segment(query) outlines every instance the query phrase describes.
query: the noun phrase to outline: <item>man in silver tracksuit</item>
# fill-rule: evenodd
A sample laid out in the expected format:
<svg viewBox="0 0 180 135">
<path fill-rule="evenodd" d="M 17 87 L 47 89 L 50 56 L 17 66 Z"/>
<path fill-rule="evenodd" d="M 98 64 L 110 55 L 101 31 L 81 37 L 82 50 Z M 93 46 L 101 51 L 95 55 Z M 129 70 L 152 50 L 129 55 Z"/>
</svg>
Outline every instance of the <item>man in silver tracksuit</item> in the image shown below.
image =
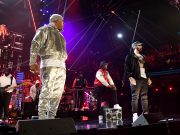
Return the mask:
<svg viewBox="0 0 180 135">
<path fill-rule="evenodd" d="M 38 64 L 36 63 L 37 57 L 37 55 L 39 55 L 41 60 L 40 68 L 40 72 L 42 83 L 42 88 L 39 99 L 38 110 L 39 119 L 51 119 L 55 118 L 56 114 L 64 88 L 66 77 L 66 69 L 65 62 L 67 58 L 66 45 L 66 44 L 65 40 L 63 36 L 59 31 L 63 31 L 63 17 L 58 14 L 54 14 L 50 17 L 49 21 L 50 23 L 46 26 L 40 27 L 37 31 L 33 39 L 31 44 L 30 57 L 30 70 L 35 73 L 38 69 Z"/>
</svg>

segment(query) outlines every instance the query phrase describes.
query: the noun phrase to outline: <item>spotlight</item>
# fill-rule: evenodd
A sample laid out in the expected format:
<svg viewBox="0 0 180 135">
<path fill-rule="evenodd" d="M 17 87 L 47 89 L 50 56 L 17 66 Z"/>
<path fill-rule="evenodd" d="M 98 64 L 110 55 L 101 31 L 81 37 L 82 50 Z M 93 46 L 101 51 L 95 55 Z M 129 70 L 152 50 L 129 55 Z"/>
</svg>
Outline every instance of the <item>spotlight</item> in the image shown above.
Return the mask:
<svg viewBox="0 0 180 135">
<path fill-rule="evenodd" d="M 114 14 L 116 13 L 112 10 L 111 13 Z"/>
<path fill-rule="evenodd" d="M 119 16 L 115 13 L 116 12 L 112 10 L 111 13 L 117 16 Z"/>
<path fill-rule="evenodd" d="M 171 86 L 170 85 L 168 89 L 170 90 L 168 91 L 173 91 L 173 87 Z"/>
<path fill-rule="evenodd" d="M 159 92 L 159 89 L 157 88 L 155 88 L 155 92 Z"/>
<path fill-rule="evenodd" d="M 117 36 L 118 38 L 122 38 L 124 36 L 120 33 L 118 33 Z"/>
<path fill-rule="evenodd" d="M 46 11 L 46 13 L 49 13 L 49 11 Z"/>
<path fill-rule="evenodd" d="M 123 96 L 124 96 L 124 93 L 121 92 L 120 95 Z"/>
</svg>

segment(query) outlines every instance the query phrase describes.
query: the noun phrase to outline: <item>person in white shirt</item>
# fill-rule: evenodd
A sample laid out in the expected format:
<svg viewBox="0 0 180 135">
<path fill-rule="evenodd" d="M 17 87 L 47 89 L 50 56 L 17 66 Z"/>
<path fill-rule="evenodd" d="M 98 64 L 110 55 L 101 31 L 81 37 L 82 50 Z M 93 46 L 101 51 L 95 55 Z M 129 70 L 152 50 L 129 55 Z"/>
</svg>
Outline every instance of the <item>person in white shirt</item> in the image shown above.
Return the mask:
<svg viewBox="0 0 180 135">
<path fill-rule="evenodd" d="M 14 88 L 17 84 L 16 83 L 16 79 L 12 76 L 10 72 L 11 72 L 10 69 L 6 69 L 4 73 L 0 78 L 0 119 L 7 120 L 8 118 L 8 113 L 9 105 L 13 90 L 13 86 Z M 8 91 L 5 91 L 5 88 L 10 88 L 8 87 L 12 87 L 12 89 L 8 89 Z M 4 117 L 3 115 L 4 113 Z"/>
<path fill-rule="evenodd" d="M 39 101 L 39 97 L 41 88 L 41 85 L 39 80 L 36 80 L 34 85 L 31 86 L 30 91 L 30 96 L 32 99 L 34 103 L 34 112 L 35 110 L 38 106 Z"/>
<path fill-rule="evenodd" d="M 35 99 L 40 97 L 37 96 L 39 96 L 41 87 L 40 85 L 40 81 L 38 80 L 36 80 L 34 85 L 31 86 L 30 91 L 30 96 L 33 100 L 33 101 L 37 100 Z"/>
<path fill-rule="evenodd" d="M 30 61 L 29 63 L 31 72 L 37 72 L 39 66 L 37 63 L 37 56 L 39 55 L 41 60 L 40 67 L 40 74 L 42 83 L 42 87 L 41 92 L 39 97 L 38 112 L 39 119 L 51 119 L 55 118 L 62 94 L 63 94 L 66 77 L 66 67 L 65 62 L 67 58 L 66 43 L 65 39 L 61 33 L 63 29 L 64 23 L 63 24 L 64 21 L 62 16 L 58 14 L 54 14 L 50 17 L 49 22 L 49 24 L 38 29 L 33 39 L 31 44 L 30 57 Z"/>
<path fill-rule="evenodd" d="M 121 109 L 121 108 L 118 103 L 117 95 L 116 91 L 117 91 L 116 87 L 108 71 L 107 70 L 108 63 L 105 61 L 101 61 L 100 65 L 100 69 L 96 72 L 96 75 L 94 83 L 95 92 L 97 97 L 97 110 L 100 116 L 101 114 L 102 116 L 103 111 L 101 105 L 102 99 L 103 101 L 102 97 L 106 94 L 110 94 L 112 97 L 113 102 L 109 101 L 108 100 L 110 107 L 114 107 L 114 109 Z"/>
</svg>

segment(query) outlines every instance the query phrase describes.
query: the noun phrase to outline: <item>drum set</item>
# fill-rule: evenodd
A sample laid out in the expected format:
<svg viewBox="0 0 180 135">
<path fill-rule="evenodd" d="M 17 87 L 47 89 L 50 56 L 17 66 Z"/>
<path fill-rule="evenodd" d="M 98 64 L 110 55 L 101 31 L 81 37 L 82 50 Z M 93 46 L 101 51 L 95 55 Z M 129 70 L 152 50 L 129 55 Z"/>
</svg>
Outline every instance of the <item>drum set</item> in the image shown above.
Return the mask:
<svg viewBox="0 0 180 135">
<path fill-rule="evenodd" d="M 95 95 L 94 88 L 92 87 L 88 87 L 90 88 L 80 88 L 82 89 L 78 88 L 70 89 L 65 90 L 65 91 L 62 96 L 60 106 L 60 110 L 65 112 L 66 111 L 91 111 L 96 110 L 96 108 L 97 100 Z"/>
</svg>

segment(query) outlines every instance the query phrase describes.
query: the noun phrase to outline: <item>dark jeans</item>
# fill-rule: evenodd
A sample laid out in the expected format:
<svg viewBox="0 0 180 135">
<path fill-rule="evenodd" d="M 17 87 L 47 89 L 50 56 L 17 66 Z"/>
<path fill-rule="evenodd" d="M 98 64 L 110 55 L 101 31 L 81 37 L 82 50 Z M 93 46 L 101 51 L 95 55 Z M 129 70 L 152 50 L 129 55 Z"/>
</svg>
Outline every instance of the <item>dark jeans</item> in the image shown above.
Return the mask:
<svg viewBox="0 0 180 135">
<path fill-rule="evenodd" d="M 33 102 L 34 102 L 34 114 L 35 116 L 37 111 L 38 113 L 38 108 L 39 100 L 39 96 L 37 99 L 37 96 Z"/>
<path fill-rule="evenodd" d="M 106 101 L 109 103 L 109 107 L 113 107 L 113 105 L 118 103 L 117 97 L 117 93 L 116 90 L 113 90 L 108 88 L 104 86 L 95 86 L 95 90 L 97 102 L 97 110 L 100 115 L 101 113 L 102 115 L 103 111 L 101 107 L 101 102 Z M 105 100 L 104 96 L 108 96 L 107 97 Z"/>
<path fill-rule="evenodd" d="M 6 119 L 8 118 L 8 110 L 10 101 L 12 94 L 13 93 L 1 92 L 0 93 L 0 119 L 3 119 L 1 118 Z M 4 118 L 2 117 L 3 113 L 4 111 Z"/>
<path fill-rule="evenodd" d="M 147 79 L 140 79 L 136 80 L 136 85 L 130 85 L 131 89 L 132 101 L 131 100 L 132 109 L 132 113 L 138 113 L 138 104 L 139 96 L 140 94 L 141 100 L 141 105 L 143 112 L 143 113 L 147 113 L 149 112 L 148 107 L 148 88 Z"/>
</svg>

